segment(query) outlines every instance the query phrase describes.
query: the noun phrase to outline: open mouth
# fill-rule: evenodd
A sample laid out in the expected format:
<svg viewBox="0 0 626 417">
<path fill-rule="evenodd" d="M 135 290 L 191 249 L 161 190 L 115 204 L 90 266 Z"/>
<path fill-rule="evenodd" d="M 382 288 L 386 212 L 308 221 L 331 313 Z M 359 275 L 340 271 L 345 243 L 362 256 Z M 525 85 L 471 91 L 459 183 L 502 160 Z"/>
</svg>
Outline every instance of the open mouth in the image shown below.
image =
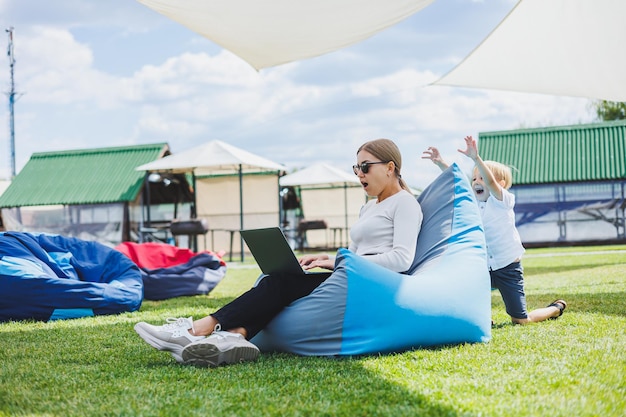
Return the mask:
<svg viewBox="0 0 626 417">
<path fill-rule="evenodd" d="M 361 182 L 361 183 L 364 189 L 365 188 L 369 185 L 368 184 L 367 182 Z"/>
<path fill-rule="evenodd" d="M 476 186 L 475 188 L 474 186 L 474 190 L 477 195 L 482 195 L 484 192 L 484 188 L 480 186 Z"/>
</svg>

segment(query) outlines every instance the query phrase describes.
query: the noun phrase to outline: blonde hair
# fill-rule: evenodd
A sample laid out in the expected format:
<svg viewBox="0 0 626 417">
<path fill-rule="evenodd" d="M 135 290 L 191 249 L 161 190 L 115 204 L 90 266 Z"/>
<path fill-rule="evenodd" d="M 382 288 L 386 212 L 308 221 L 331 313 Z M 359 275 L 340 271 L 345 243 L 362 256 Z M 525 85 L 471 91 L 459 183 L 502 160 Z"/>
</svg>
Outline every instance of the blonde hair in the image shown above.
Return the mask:
<svg viewBox="0 0 626 417">
<path fill-rule="evenodd" d="M 489 161 L 483 161 L 486 166 L 492 173 L 495 178 L 498 182 L 504 181 L 505 183 L 503 188 L 508 189 L 512 186 L 512 171 L 510 167 L 499 162 L 487 160 Z"/>
<path fill-rule="evenodd" d="M 402 158 L 400 150 L 394 142 L 389 139 L 382 138 L 366 142 L 360 146 L 357 152 L 357 154 L 363 150 L 369 153 L 383 161 L 387 162 L 388 161 L 394 162 L 395 170 L 395 174 L 399 181 L 400 186 L 405 190 L 410 191 L 409 188 L 405 182 L 401 177 L 401 170 Z"/>
</svg>

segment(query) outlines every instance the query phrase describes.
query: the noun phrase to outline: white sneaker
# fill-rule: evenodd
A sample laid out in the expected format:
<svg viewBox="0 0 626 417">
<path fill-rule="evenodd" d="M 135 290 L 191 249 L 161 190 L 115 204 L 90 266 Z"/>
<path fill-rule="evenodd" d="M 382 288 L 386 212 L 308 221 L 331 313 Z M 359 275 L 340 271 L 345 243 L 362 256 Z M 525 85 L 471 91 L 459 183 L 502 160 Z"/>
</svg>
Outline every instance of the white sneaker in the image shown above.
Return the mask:
<svg viewBox="0 0 626 417">
<path fill-rule="evenodd" d="M 135 325 L 134 329 L 142 339 L 155 348 L 162 351 L 169 351 L 178 363 L 183 363 L 181 353 L 184 347 L 193 342 L 199 341 L 206 338 L 205 336 L 195 336 L 190 333 L 189 329 L 193 330 L 193 323 L 192 316 L 188 318 L 168 318 L 166 324 L 159 326 L 155 326 L 144 322 L 140 322 Z"/>
<path fill-rule="evenodd" d="M 216 367 L 218 366 L 256 360 L 260 353 L 259 348 L 247 340 L 241 334 L 218 330 L 202 340 L 197 341 L 190 344 L 185 347 L 182 352 L 183 363 L 201 367 Z"/>
</svg>

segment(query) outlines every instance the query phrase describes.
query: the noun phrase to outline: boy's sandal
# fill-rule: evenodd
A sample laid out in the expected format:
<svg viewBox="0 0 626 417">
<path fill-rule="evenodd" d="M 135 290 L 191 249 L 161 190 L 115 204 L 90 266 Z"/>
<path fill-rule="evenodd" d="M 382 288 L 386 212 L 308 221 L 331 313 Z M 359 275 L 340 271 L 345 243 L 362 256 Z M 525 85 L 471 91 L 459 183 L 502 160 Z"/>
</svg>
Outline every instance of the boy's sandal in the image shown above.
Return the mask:
<svg viewBox="0 0 626 417">
<path fill-rule="evenodd" d="M 566 308 L 567 307 L 567 303 L 563 300 L 562 299 L 558 299 L 553 302 L 549 305 L 546 307 L 555 307 L 559 309 L 559 315 L 556 317 L 552 317 L 552 319 L 555 319 L 561 316 Z"/>
</svg>

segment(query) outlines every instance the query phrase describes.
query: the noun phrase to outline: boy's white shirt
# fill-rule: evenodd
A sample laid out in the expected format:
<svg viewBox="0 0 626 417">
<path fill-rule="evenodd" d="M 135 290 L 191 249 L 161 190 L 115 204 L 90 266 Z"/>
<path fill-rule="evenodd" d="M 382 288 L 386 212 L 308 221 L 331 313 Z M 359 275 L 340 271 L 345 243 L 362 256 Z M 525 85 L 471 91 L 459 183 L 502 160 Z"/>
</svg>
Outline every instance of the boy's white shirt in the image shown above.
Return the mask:
<svg viewBox="0 0 626 417">
<path fill-rule="evenodd" d="M 500 269 L 521 258 L 525 250 L 523 246 L 517 229 L 515 225 L 515 215 L 514 210 L 515 200 L 515 196 L 506 189 L 502 189 L 502 199 L 501 201 L 490 195 L 486 202 L 478 202 L 483 224 L 487 246 L 488 262 L 489 268 L 492 270 Z"/>
</svg>

